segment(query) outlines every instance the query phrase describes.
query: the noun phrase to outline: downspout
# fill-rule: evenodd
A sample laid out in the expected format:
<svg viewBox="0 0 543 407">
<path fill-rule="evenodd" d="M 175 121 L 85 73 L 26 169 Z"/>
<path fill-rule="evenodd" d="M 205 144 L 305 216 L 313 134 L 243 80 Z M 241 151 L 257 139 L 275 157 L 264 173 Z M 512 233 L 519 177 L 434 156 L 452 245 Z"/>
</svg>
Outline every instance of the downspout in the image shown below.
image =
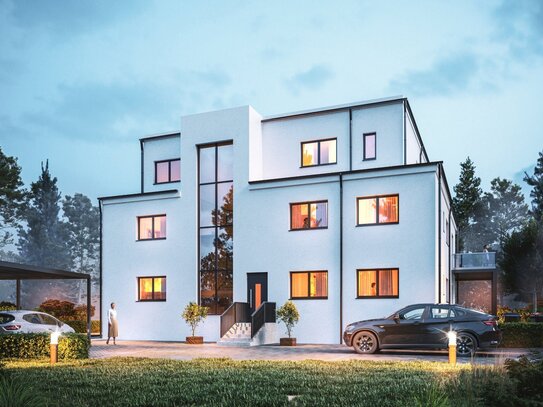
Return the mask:
<svg viewBox="0 0 543 407">
<path fill-rule="evenodd" d="M 141 160 L 141 165 L 140 163 L 141 169 L 141 192 L 143 195 L 144 191 L 144 140 L 140 140 Z"/>
<path fill-rule="evenodd" d="M 99 236 L 100 252 L 99 263 L 99 290 L 100 296 L 99 294 L 100 316 L 100 337 L 102 337 L 102 317 L 103 309 L 102 304 L 103 306 L 102 293 L 102 281 L 103 259 L 103 225 L 102 202 L 103 201 L 99 200 L 99 209 L 100 217 Z"/>
<path fill-rule="evenodd" d="M 451 263 L 452 255 L 451 250 L 452 242 L 450 238 L 452 223 L 451 224 L 452 206 L 452 201 L 448 204 L 450 205 L 448 217 L 449 226 L 448 235 L 446 238 L 449 242 L 448 251 L 448 285 L 447 289 L 448 291 L 448 296 L 449 300 L 448 303 L 451 304 L 452 302 L 451 283 L 452 285 L 451 267 Z"/>
<path fill-rule="evenodd" d="M 406 127 L 406 117 L 407 113 L 406 102 L 404 98 L 403 105 L 403 151 L 403 157 L 404 165 L 408 164 L 407 163 L 407 156 Z"/>
<path fill-rule="evenodd" d="M 439 185 L 438 192 L 438 303 L 441 303 L 441 252 L 442 238 L 441 240 L 442 232 L 442 228 L 441 221 L 442 223 L 441 214 L 441 197 L 442 193 L 441 186 L 441 164 L 438 164 L 438 181 Z"/>
<path fill-rule="evenodd" d="M 340 300 L 339 331 L 340 338 L 339 339 L 339 344 L 342 344 L 343 330 L 343 173 L 340 173 L 339 176 L 340 198 L 340 206 L 339 204 L 340 212 L 340 219 L 339 223 L 340 227 L 340 232 L 339 241 L 340 249 L 339 280 L 339 285 L 340 295 L 339 302 Z"/>
<path fill-rule="evenodd" d="M 353 159 L 352 154 L 352 109 L 349 109 L 349 171 L 352 171 L 352 163 Z"/>
</svg>

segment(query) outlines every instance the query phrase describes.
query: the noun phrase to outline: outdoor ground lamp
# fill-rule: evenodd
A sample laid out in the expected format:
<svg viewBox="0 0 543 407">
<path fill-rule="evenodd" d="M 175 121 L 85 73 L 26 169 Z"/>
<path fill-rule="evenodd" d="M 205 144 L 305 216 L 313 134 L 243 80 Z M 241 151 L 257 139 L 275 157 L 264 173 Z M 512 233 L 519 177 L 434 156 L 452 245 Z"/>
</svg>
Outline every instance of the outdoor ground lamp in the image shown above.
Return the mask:
<svg viewBox="0 0 543 407">
<path fill-rule="evenodd" d="M 55 364 L 58 360 L 58 339 L 61 333 L 56 331 L 51 333 L 50 342 L 50 361 L 51 365 Z"/>
<path fill-rule="evenodd" d="M 456 347 L 457 335 L 455 331 L 451 330 L 447 333 L 448 339 L 449 359 L 449 363 L 452 365 L 456 365 Z"/>
</svg>

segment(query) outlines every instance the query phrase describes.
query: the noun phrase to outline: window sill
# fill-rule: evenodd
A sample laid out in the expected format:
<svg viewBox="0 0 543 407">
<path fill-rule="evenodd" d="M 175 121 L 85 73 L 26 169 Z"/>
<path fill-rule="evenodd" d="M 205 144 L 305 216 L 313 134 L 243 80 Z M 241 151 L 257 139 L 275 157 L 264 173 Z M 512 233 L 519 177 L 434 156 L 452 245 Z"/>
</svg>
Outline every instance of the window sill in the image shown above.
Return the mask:
<svg viewBox="0 0 543 407">
<path fill-rule="evenodd" d="M 375 161 L 376 159 L 376 157 L 372 158 L 363 158 L 363 161 Z"/>
<path fill-rule="evenodd" d="M 324 226 L 326 227 L 316 227 L 293 229 L 289 229 L 289 232 L 296 231 L 304 231 L 317 230 L 328 229 L 328 226 Z"/>
<path fill-rule="evenodd" d="M 299 300 L 326 300 L 328 299 L 327 295 L 326 297 L 292 297 L 288 299 L 294 301 Z"/>
<path fill-rule="evenodd" d="M 357 224 L 356 227 L 360 227 L 375 226 L 393 225 L 395 225 L 399 224 L 399 220 L 398 222 L 386 222 L 380 223 L 362 224 Z"/>
<path fill-rule="evenodd" d="M 172 181 L 160 182 L 154 182 L 153 185 L 161 185 L 168 184 L 179 183 L 182 181 L 180 180 L 176 181 Z"/>
<path fill-rule="evenodd" d="M 392 299 L 399 298 L 399 294 L 398 296 L 358 296 L 354 299 Z"/>
<path fill-rule="evenodd" d="M 337 165 L 337 160 L 336 162 L 323 164 L 304 165 L 302 165 L 298 168 L 311 168 L 324 166 Z"/>
<path fill-rule="evenodd" d="M 141 239 L 136 239 L 136 242 L 153 241 L 160 240 L 166 240 L 166 237 L 162 238 L 157 238 Z"/>
<path fill-rule="evenodd" d="M 157 302 L 165 302 L 168 300 L 164 299 L 157 299 L 155 300 L 140 300 L 134 301 L 138 303 Z"/>
</svg>

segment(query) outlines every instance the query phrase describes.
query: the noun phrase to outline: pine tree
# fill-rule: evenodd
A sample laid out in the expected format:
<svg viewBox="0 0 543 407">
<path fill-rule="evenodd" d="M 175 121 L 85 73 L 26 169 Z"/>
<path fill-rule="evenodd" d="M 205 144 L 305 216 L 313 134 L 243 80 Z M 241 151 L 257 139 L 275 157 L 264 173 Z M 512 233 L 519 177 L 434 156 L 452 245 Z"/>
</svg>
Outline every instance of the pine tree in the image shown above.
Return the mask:
<svg viewBox="0 0 543 407">
<path fill-rule="evenodd" d="M 459 237 L 458 241 L 459 249 L 475 250 L 480 249 L 477 244 L 476 230 L 475 226 L 477 217 L 480 216 L 482 190 L 480 187 L 481 179 L 475 176 L 475 165 L 471 159 L 467 157 L 466 161 L 461 164 L 461 171 L 458 184 L 454 186 L 453 210 L 458 228 L 458 233 Z"/>
<path fill-rule="evenodd" d="M 67 238 L 63 224 L 59 217 L 61 196 L 57 186 L 57 178 L 50 175 L 47 161 L 44 167 L 42 162 L 42 172 L 38 180 L 31 184 L 30 199 L 29 204 L 24 213 L 24 219 L 27 225 L 19 228 L 19 238 L 18 245 L 20 254 L 26 263 L 47 267 L 70 270 L 72 263 L 67 244 Z"/>
<path fill-rule="evenodd" d="M 524 180 L 528 185 L 532 186 L 532 191 L 530 192 L 530 196 L 532 199 L 532 207 L 530 212 L 534 218 L 538 223 L 543 224 L 543 150 L 539 155 L 536 166 L 534 169 L 534 174 L 530 177 L 526 172 L 525 175 Z"/>
<path fill-rule="evenodd" d="M 21 168 L 17 163 L 17 159 L 10 156 L 6 156 L 0 147 L 0 248 L 13 242 L 13 233 L 19 225 L 19 221 L 21 217 L 21 212 L 24 207 L 26 197 L 21 176 Z M 1 252 L 8 256 L 11 252 Z"/>
</svg>

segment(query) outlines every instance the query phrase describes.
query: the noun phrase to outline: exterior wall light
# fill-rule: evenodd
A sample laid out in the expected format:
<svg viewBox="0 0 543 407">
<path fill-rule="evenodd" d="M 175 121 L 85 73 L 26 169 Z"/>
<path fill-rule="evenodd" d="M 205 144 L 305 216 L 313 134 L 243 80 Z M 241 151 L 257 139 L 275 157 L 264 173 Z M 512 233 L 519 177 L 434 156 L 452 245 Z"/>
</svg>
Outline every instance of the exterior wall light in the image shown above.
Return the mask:
<svg viewBox="0 0 543 407">
<path fill-rule="evenodd" d="M 448 338 L 449 360 L 449 364 L 454 365 L 456 365 L 456 349 L 457 335 L 455 331 L 451 330 L 447 333 Z"/>
<path fill-rule="evenodd" d="M 51 365 L 52 365 L 58 362 L 58 341 L 60 334 L 60 332 L 56 331 L 51 333 L 50 342 L 50 361 Z"/>
</svg>

